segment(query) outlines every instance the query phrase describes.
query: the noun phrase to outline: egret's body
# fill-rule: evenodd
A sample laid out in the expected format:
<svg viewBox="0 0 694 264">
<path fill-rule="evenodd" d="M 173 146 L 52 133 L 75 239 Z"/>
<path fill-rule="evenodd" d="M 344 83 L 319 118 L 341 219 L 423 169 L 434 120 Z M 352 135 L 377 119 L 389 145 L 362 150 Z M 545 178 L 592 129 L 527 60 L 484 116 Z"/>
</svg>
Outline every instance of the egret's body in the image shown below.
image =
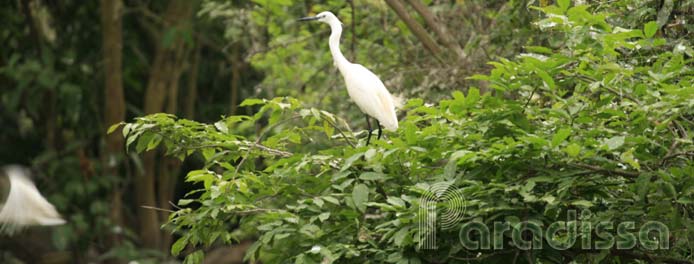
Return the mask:
<svg viewBox="0 0 694 264">
<path fill-rule="evenodd" d="M 343 76 L 349 96 L 367 116 L 367 125 L 369 125 L 369 139 L 366 140 L 368 145 L 371 133 L 370 125 L 368 121 L 368 116 L 375 118 L 379 129 L 379 139 L 380 137 L 380 124 L 382 124 L 386 130 L 395 131 L 398 127 L 398 122 L 395 110 L 395 103 L 392 96 L 383 83 L 375 74 L 362 65 L 349 62 L 344 56 L 339 48 L 339 44 L 342 31 L 342 24 L 336 16 L 330 12 L 325 11 L 314 17 L 304 18 L 300 20 L 317 20 L 329 24 L 331 28 L 331 34 L 329 40 L 329 45 L 334 63 Z"/>
<path fill-rule="evenodd" d="M 9 193 L 3 204 L 0 207 L 0 234 L 5 233 L 12 234 L 28 226 L 35 225 L 59 225 L 65 223 L 56 210 L 39 192 L 37 188 L 29 178 L 27 170 L 18 166 L 7 166 L 0 170 L 3 173 L 7 175 L 9 186 Z"/>
</svg>

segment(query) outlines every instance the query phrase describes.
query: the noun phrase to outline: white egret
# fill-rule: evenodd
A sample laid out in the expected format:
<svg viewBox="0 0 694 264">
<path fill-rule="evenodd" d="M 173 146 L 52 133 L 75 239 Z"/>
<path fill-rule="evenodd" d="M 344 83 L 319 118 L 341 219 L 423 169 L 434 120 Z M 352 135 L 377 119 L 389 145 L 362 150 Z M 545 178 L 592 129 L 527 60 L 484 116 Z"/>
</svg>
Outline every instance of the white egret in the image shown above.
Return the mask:
<svg viewBox="0 0 694 264">
<path fill-rule="evenodd" d="M 376 119 L 378 130 L 378 140 L 381 136 L 381 124 L 386 130 L 395 131 L 398 127 L 398 122 L 395 110 L 395 101 L 381 80 L 372 72 L 362 65 L 349 62 L 344 56 L 339 48 L 339 44 L 342 31 L 342 23 L 333 13 L 326 11 L 312 17 L 305 17 L 298 20 L 303 21 L 316 21 L 327 23 L 331 28 L 331 34 L 329 38 L 329 46 L 334 62 L 344 79 L 349 96 L 366 115 L 367 126 L 369 131 L 366 145 L 368 146 L 372 132 L 369 116 Z"/>
<path fill-rule="evenodd" d="M 36 187 L 29 178 L 27 169 L 17 166 L 7 166 L 2 169 L 2 174 L 6 174 L 9 182 L 9 193 L 6 200 L 0 209 L 0 233 L 12 234 L 30 225 L 59 225 L 65 223 L 53 206 L 41 195 Z"/>
</svg>

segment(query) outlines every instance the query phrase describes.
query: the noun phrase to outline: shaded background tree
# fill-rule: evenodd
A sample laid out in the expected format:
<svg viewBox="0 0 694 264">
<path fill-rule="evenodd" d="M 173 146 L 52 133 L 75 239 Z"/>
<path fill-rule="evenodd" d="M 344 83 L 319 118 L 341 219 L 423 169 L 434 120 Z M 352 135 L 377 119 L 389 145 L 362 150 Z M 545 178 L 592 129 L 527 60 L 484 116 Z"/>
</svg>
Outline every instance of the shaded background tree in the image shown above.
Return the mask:
<svg viewBox="0 0 694 264">
<path fill-rule="evenodd" d="M 0 259 L 23 258 L 29 263 L 38 263 L 44 255 L 35 252 L 58 252 L 48 256 L 69 262 L 143 260 L 156 261 L 167 258 L 172 239 L 168 230 L 159 230 L 167 219 L 171 204 L 195 186 L 182 181 L 187 168 L 198 167 L 204 158 L 196 155 L 182 162 L 162 155 L 165 150 L 154 148 L 141 155 L 124 151 L 122 137 L 117 133 L 106 136 L 105 130 L 114 123 L 151 113 L 164 112 L 204 122 L 216 121 L 222 116 L 255 113 L 255 106 L 238 107 L 245 97 L 295 96 L 309 106 L 329 110 L 353 122 L 352 127 L 364 127 L 359 112 L 344 100 L 346 92 L 327 51 L 328 28 L 294 23 L 296 18 L 330 9 L 346 24 L 341 46 L 347 57 L 370 68 L 381 77 L 392 92 L 433 103 L 457 90 L 466 91 L 471 85 L 493 93 L 487 82 L 466 78 L 476 73 L 487 73 L 491 68 L 486 61 L 516 56 L 529 43 L 545 43 L 559 48 L 562 44 L 552 32 L 539 32 L 531 22 L 541 16 L 534 8 L 550 5 L 555 1 L 473 1 L 368 0 L 338 1 L 258 0 L 254 1 L 114 0 L 90 1 L 15 0 L 0 3 L 0 106 L 0 121 L 4 126 L 0 139 L 0 164 L 18 163 L 29 165 L 40 171 L 36 179 L 40 188 L 68 221 L 68 225 L 53 229 L 37 229 L 22 237 L 0 240 Z M 604 10 L 618 14 L 609 18 L 615 24 L 632 28 L 649 21 L 657 21 L 659 35 L 668 39 L 668 43 L 690 45 L 694 30 L 686 15 L 691 15 L 694 1 L 623 0 L 610 2 L 588 1 L 597 11 Z M 233 128 L 245 135 L 261 133 L 265 119 L 256 125 Z"/>
</svg>

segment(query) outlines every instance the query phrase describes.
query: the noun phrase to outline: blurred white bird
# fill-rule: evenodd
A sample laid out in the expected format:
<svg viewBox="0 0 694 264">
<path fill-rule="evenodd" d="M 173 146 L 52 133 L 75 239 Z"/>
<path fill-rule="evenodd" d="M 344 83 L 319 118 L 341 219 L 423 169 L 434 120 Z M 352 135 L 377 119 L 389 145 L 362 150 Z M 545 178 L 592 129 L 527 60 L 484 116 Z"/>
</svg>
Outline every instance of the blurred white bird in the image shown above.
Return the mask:
<svg viewBox="0 0 694 264">
<path fill-rule="evenodd" d="M 311 21 L 313 20 L 329 24 L 331 28 L 331 34 L 329 38 L 329 46 L 335 64 L 343 76 L 349 96 L 366 115 L 366 119 L 369 132 L 366 145 L 368 145 L 371 137 L 372 131 L 369 119 L 369 115 L 377 120 L 378 132 L 378 140 L 381 136 L 381 123 L 387 130 L 394 131 L 398 129 L 398 122 L 395 110 L 395 102 L 393 97 L 385 87 L 382 81 L 372 72 L 363 66 L 359 64 L 350 63 L 344 56 L 340 50 L 339 45 L 342 29 L 342 23 L 332 12 L 324 11 L 313 17 L 305 17 L 298 20 L 303 21 Z"/>
<path fill-rule="evenodd" d="M 0 233 L 11 235 L 31 225 L 59 225 L 65 223 L 56 210 L 40 193 L 30 179 L 28 170 L 19 166 L 5 166 L 1 172 L 7 176 L 9 184 L 9 193 L 4 203 L 0 208 Z"/>
</svg>

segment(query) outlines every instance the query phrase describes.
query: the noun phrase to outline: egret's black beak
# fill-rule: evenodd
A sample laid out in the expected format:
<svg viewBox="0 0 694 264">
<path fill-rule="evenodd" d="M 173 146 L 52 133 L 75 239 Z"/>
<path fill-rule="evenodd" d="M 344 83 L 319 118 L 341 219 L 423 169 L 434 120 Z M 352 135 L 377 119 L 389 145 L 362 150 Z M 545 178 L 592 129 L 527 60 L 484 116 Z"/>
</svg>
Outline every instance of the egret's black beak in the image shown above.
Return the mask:
<svg viewBox="0 0 694 264">
<path fill-rule="evenodd" d="M 319 17 L 315 16 L 313 17 L 304 17 L 297 20 L 299 21 L 310 21 L 319 19 Z"/>
</svg>

